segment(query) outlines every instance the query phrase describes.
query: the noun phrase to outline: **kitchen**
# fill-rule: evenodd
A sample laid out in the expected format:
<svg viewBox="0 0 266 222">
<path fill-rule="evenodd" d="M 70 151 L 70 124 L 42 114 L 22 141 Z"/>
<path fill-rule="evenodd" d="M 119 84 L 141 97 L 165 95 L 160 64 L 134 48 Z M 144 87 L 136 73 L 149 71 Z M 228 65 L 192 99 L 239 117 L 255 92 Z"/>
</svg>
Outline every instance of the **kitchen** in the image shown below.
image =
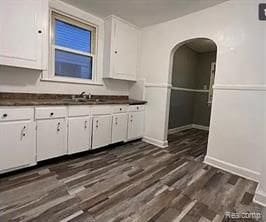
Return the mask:
<svg viewBox="0 0 266 222">
<path fill-rule="evenodd" d="M 264 23 L 257 18 L 258 8 L 263 1 L 218 0 L 187 4 L 180 1 L 155 2 L 150 11 L 141 9 L 149 4 L 147 0 L 127 2 L 103 1 L 39 0 L 0 0 L 1 31 L 0 56 L 0 199 L 0 221 L 17 221 L 114 221 L 120 219 L 131 221 L 223 221 L 225 211 L 233 212 L 232 202 L 237 211 L 262 213 L 266 203 L 265 158 L 265 74 Z M 217 46 L 216 70 L 214 84 L 204 85 L 213 91 L 213 97 L 209 129 L 182 129 L 168 135 L 171 91 L 175 90 L 172 78 L 173 58 L 176 51 L 190 39 L 205 38 L 212 40 Z M 239 198 L 231 199 L 238 189 L 242 190 Z M 33 190 L 30 196 L 25 195 L 29 190 Z M 203 197 L 209 188 L 209 196 Z M 226 204 L 220 205 L 223 197 Z M 59 211 L 53 213 L 53 206 Z M 218 196 L 219 191 L 225 196 Z M 224 186 L 230 191 L 228 195 Z"/>
</svg>

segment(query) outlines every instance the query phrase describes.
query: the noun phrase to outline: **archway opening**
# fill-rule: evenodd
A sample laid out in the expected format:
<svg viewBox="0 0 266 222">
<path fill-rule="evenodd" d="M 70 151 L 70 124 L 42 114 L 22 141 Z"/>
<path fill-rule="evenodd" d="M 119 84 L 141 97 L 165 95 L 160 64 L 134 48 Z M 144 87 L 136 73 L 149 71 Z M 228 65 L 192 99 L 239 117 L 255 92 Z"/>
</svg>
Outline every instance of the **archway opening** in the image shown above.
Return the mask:
<svg viewBox="0 0 266 222">
<path fill-rule="evenodd" d="M 195 39 L 187 40 L 177 45 L 173 50 L 171 58 L 171 75 L 170 77 L 172 81 L 169 112 L 168 131 L 168 143 L 174 142 L 176 144 L 180 144 L 180 146 L 174 147 L 178 150 L 187 147 L 189 152 L 196 158 L 203 160 L 207 151 L 207 146 L 213 97 L 213 87 L 215 76 L 217 49 L 215 42 L 206 38 L 197 38 Z"/>
</svg>

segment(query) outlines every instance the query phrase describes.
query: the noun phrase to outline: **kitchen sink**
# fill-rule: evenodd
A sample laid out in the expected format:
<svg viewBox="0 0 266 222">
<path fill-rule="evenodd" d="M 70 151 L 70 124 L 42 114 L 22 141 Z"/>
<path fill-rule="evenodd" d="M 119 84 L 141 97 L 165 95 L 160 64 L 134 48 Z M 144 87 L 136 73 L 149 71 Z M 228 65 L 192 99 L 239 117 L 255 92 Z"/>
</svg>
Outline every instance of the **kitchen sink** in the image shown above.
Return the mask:
<svg viewBox="0 0 266 222">
<path fill-rule="evenodd" d="M 85 102 L 83 103 L 90 102 L 95 103 L 100 102 L 104 102 L 104 100 L 102 99 L 95 99 L 81 98 L 71 98 L 69 99 L 65 99 L 65 101 L 68 101 L 73 102 L 71 101 L 78 102 Z"/>
</svg>

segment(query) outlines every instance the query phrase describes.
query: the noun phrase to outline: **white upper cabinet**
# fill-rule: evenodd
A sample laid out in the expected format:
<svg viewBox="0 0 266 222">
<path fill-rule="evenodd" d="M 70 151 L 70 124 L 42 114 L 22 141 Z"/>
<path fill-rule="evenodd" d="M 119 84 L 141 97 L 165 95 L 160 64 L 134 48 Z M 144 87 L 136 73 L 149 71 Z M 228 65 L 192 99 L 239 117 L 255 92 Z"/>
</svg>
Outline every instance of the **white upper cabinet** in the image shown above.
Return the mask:
<svg viewBox="0 0 266 222">
<path fill-rule="evenodd" d="M 114 16 L 111 16 L 106 19 L 105 24 L 105 35 L 104 58 L 104 77 L 107 78 L 136 81 L 137 65 L 138 56 L 139 36 L 139 30 L 135 26 L 130 24 L 123 20 Z"/>
<path fill-rule="evenodd" d="M 12 66 L 35 69 L 46 69 L 46 65 L 43 59 L 43 53 L 45 53 L 45 40 L 47 36 L 46 30 L 48 23 L 48 0 L 0 0 L 0 31 L 1 35 L 0 40 L 0 65 L 5 65 Z"/>
</svg>

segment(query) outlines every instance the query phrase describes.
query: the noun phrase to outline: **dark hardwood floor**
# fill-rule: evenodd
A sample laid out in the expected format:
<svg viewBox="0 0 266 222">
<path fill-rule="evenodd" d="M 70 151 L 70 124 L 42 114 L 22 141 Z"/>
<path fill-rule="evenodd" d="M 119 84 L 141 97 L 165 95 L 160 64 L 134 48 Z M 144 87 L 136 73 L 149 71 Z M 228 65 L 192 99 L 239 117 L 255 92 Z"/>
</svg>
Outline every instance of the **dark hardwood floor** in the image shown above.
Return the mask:
<svg viewBox="0 0 266 222">
<path fill-rule="evenodd" d="M 169 148 L 163 149 L 138 141 L 112 147 L 92 153 L 87 153 L 64 160 L 60 160 L 11 175 L 0 178 L 0 221 L 42 221 L 46 222 L 73 221 L 84 222 L 88 221 L 113 222 L 125 221 L 144 222 L 178 222 L 241 221 L 256 221 L 254 220 L 226 220 L 224 216 L 225 212 L 262 212 L 262 208 L 252 202 L 257 183 L 206 165 L 202 161 L 206 152 L 208 132 L 193 129 L 169 135 Z"/>
</svg>

